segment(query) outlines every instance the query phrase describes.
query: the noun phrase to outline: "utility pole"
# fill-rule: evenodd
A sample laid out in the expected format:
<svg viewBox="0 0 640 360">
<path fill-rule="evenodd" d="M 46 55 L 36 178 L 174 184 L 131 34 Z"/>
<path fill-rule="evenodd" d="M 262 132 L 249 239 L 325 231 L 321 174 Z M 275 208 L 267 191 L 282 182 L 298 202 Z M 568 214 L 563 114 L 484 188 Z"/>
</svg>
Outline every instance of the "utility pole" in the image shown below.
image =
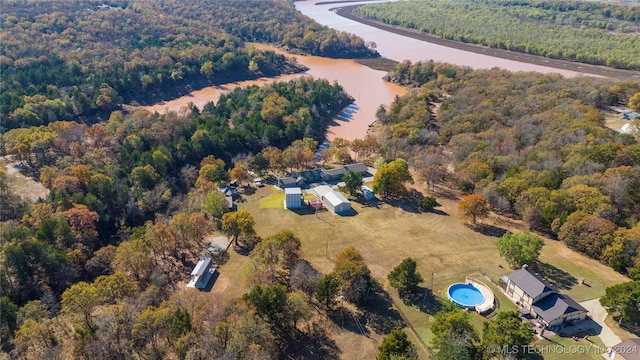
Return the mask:
<svg viewBox="0 0 640 360">
<path fill-rule="evenodd" d="M 434 283 L 434 277 L 435 273 L 433 272 L 431 272 L 431 289 L 430 289 L 433 296 L 435 296 L 434 289 L 433 291 Z"/>
<path fill-rule="evenodd" d="M 344 294 L 342 291 L 340 295 L 341 303 L 341 323 L 342 323 L 341 327 L 344 328 L 344 308 L 343 304 L 344 298 Z"/>
<path fill-rule="evenodd" d="M 328 260 L 330 260 L 328 254 L 328 252 L 329 238 L 327 235 L 326 240 L 326 246 L 325 255 Z"/>
</svg>

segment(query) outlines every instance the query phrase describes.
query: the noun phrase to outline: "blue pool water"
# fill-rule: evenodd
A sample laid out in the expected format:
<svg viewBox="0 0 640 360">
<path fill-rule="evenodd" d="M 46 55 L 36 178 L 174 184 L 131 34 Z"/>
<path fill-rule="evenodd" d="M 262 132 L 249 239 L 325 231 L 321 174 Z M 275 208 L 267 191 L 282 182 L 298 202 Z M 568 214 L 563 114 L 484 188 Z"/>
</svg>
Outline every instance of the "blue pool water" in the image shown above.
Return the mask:
<svg viewBox="0 0 640 360">
<path fill-rule="evenodd" d="M 480 304 L 484 301 L 484 297 L 479 289 L 469 284 L 460 283 L 456 283 L 451 285 L 448 290 L 448 294 L 450 299 L 458 305 L 462 307 L 474 307 Z"/>
</svg>

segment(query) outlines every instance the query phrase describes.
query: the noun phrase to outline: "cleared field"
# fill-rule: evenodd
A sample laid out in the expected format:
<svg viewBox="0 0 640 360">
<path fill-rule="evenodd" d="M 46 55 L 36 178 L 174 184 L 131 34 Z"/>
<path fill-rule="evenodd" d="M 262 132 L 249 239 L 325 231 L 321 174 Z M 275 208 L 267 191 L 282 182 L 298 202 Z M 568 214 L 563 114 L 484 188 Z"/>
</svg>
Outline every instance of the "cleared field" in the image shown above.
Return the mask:
<svg viewBox="0 0 640 360">
<path fill-rule="evenodd" d="M 495 282 L 501 276 L 511 271 L 506 263 L 500 257 L 496 248 L 497 236 L 507 230 L 514 232 L 520 231 L 518 222 L 495 217 L 483 220 L 486 235 L 466 226 L 456 213 L 457 199 L 437 198 L 442 206 L 432 213 L 418 213 L 409 202 L 363 204 L 351 201 L 356 214 L 352 216 L 336 216 L 324 210 L 316 214 L 312 211 L 290 211 L 282 208 L 283 192 L 272 187 L 264 187 L 238 205 L 239 209 L 248 209 L 255 219 L 257 233 L 263 237 L 271 235 L 283 229 L 290 229 L 302 240 L 303 257 L 324 274 L 332 271 L 335 255 L 347 246 L 353 245 L 361 252 L 375 278 L 388 290 L 386 275 L 407 256 L 417 261 L 419 271 L 425 280 L 422 287 L 430 288 L 433 274 L 433 286 L 436 294 L 443 294 L 448 285 L 457 281 L 463 281 L 468 274 L 483 274 Z M 536 268 L 564 292 L 581 301 L 602 296 L 606 287 L 628 280 L 606 266 L 570 250 L 564 244 L 546 238 L 541 257 L 542 264 Z M 396 305 L 411 324 L 422 341 L 427 344 L 431 338 L 430 325 L 431 317 L 414 306 L 407 306 L 401 302 L 394 291 L 390 291 Z M 241 293 L 243 275 L 251 271 L 250 261 L 247 257 L 232 254 L 228 263 L 221 268 L 222 279 L 228 276 L 234 293 Z M 381 337 L 374 336 L 368 338 L 352 333 L 335 330 L 338 337 L 353 337 L 351 341 L 364 341 L 367 345 L 359 346 L 358 352 L 343 353 L 343 357 L 370 358 L 374 356 Z M 494 292 L 499 303 L 498 311 L 512 310 L 516 307 L 508 301 L 493 284 L 489 284 Z M 480 329 L 484 318 L 474 314 L 472 323 Z M 343 339 L 335 338 L 337 344 L 350 344 Z"/>
</svg>

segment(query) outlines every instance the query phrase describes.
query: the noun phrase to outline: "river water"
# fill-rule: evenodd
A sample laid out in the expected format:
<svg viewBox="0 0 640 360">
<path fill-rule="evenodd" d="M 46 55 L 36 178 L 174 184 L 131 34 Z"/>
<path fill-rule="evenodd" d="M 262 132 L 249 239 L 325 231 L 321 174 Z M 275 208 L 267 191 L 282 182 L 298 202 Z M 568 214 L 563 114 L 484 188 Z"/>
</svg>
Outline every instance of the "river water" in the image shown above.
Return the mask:
<svg viewBox="0 0 640 360">
<path fill-rule="evenodd" d="M 294 2 L 297 9 L 307 16 L 312 18 L 319 23 L 335 29 L 352 33 L 360 36 L 366 41 L 372 41 L 376 43 L 378 52 L 384 57 L 398 61 L 409 60 L 413 62 L 431 60 L 476 68 L 489 68 L 498 67 L 512 71 L 534 71 L 544 73 L 559 73 L 568 77 L 583 75 L 577 72 L 531 64 L 463 51 L 410 38 L 395 34 L 350 20 L 336 14 L 330 9 L 352 5 L 354 3 L 336 4 L 327 4 L 315 5 L 320 0 L 307 0 Z M 364 1 L 359 3 L 375 3 L 381 1 Z"/>
<path fill-rule="evenodd" d="M 257 80 L 244 81 L 209 87 L 195 91 L 185 96 L 145 107 L 149 111 L 153 112 L 166 113 L 170 111 L 181 113 L 190 102 L 200 109 L 208 102 L 216 102 L 222 94 L 227 93 L 238 87 L 244 87 L 252 85 L 264 85 L 277 81 L 287 81 L 304 76 L 312 76 L 316 78 L 323 78 L 332 82 L 337 81 L 356 101 L 343 110 L 328 127 L 327 138 L 330 141 L 337 137 L 351 140 L 365 137 L 369 126 L 375 119 L 375 113 L 380 104 L 390 105 L 396 96 L 403 96 L 407 91 L 398 85 L 382 81 L 385 72 L 371 69 L 352 60 L 334 59 L 312 56 L 288 55 L 295 57 L 298 62 L 309 68 L 304 74 L 287 75 L 271 78 L 261 78 Z M 288 54 L 278 49 L 265 45 L 255 45 L 260 48 L 271 50 L 287 55 Z"/>
<path fill-rule="evenodd" d="M 286 75 L 278 77 L 238 82 L 204 88 L 193 92 L 185 96 L 146 107 L 148 111 L 163 113 L 171 111 L 181 113 L 190 102 L 200 109 L 210 101 L 216 102 L 220 95 L 231 91 L 237 87 L 245 87 L 251 85 L 264 85 L 277 81 L 287 81 L 304 76 L 311 76 L 336 81 L 355 99 L 354 103 L 342 111 L 328 128 L 327 137 L 329 141 L 339 137 L 351 140 L 365 137 L 369 126 L 375 119 L 375 112 L 381 104 L 387 106 L 391 104 L 395 97 L 405 94 L 406 90 L 400 86 L 383 81 L 384 72 L 375 70 L 351 60 L 334 59 L 312 56 L 295 55 L 298 62 L 309 68 L 304 74 Z M 374 41 L 380 54 L 384 57 L 399 61 L 407 59 L 412 61 L 429 60 L 444 62 L 476 68 L 486 68 L 499 67 L 513 71 L 536 71 L 544 73 L 556 72 L 568 76 L 581 75 L 575 72 L 509 60 L 458 50 L 405 37 L 368 26 L 337 15 L 332 10 L 341 4 L 314 5 L 318 0 L 295 1 L 296 8 L 306 15 L 327 26 L 359 35 L 367 41 Z M 256 46 L 284 53 L 282 51 L 265 45 Z"/>
</svg>

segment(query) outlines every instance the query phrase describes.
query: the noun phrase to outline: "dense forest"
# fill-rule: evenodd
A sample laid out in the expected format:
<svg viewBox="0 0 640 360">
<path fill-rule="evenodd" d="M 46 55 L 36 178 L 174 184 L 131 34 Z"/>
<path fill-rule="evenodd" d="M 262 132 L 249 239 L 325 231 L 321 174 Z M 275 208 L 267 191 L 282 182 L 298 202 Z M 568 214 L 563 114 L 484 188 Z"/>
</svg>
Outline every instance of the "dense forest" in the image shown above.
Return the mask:
<svg viewBox="0 0 640 360">
<path fill-rule="evenodd" d="M 70 122 L 53 122 L 46 126 L 16 129 L 7 132 L 3 139 L 3 150 L 14 155 L 25 164 L 27 171 L 36 174 L 50 191 L 50 199 L 29 209 L 8 191 L 1 191 L 3 205 L 1 237 L 4 251 L 3 294 L 18 304 L 41 297 L 46 291 L 58 295 L 75 279 L 90 277 L 91 273 L 86 266 L 100 249 L 120 242 L 122 231 L 142 225 L 160 213 L 172 213 L 195 183 L 202 186 L 208 181 L 220 184 L 230 181 L 226 166 L 249 152 L 257 153 L 264 148 L 278 146 L 283 148 L 306 137 L 317 146 L 331 117 L 351 101 L 338 85 L 331 85 L 327 81 L 307 78 L 301 80 L 236 90 L 220 99 L 217 105 L 210 103 L 200 112 L 195 109 L 186 117 L 178 118 L 175 114 L 157 115 L 141 110 L 126 116 L 116 110 L 109 121 L 91 126 Z M 210 159 L 209 166 L 201 166 L 204 158 Z M 2 189 L 6 188 L 6 179 L 3 179 Z"/>
<path fill-rule="evenodd" d="M 15 346 L 13 354 L 22 358 L 106 358 L 118 353 L 117 358 L 160 356 L 173 351 L 182 359 L 189 352 L 194 360 L 203 354 L 235 357 L 274 358 L 283 345 L 275 343 L 277 337 L 294 328 L 297 321 L 308 316 L 310 306 L 297 290 L 313 279 L 306 278 L 313 269 L 303 264 L 297 285 L 289 285 L 289 273 L 298 260 L 299 251 L 287 246 L 286 287 L 268 288 L 294 304 L 297 312 L 286 311 L 276 324 L 282 329 L 275 334 L 271 329 L 274 324 L 265 313 L 249 311 L 251 296 L 246 304 L 216 303 L 215 309 L 193 308 L 187 291 L 169 298 L 176 283 L 183 280 L 184 270 L 179 260 L 181 255 L 196 259 L 204 245 L 204 237 L 216 229 L 225 231 L 238 215 L 250 219 L 250 215 L 243 210 L 223 217 L 229 209 L 223 194 L 218 189 L 233 180 L 246 182 L 248 168 L 263 169 L 269 166 L 270 154 L 289 154 L 298 161 L 310 162 L 332 116 L 352 101 L 339 85 L 306 77 L 295 81 L 238 89 L 199 110 L 194 108 L 185 116 L 152 114 L 142 109 L 129 115 L 115 110 L 108 121 L 89 126 L 81 123 L 57 121 L 41 126 L 9 130 L 2 138 L 2 153 L 14 155 L 28 173 L 35 174 L 50 191 L 48 199 L 29 205 L 13 194 L 5 170 L 0 170 L 0 243 L 2 258 L 0 277 L 3 313 L 0 326 L 3 351 Z M 271 245 L 268 238 L 260 244 L 273 256 L 288 239 L 289 233 L 284 233 L 285 239 Z M 224 332 L 226 340 L 220 338 L 200 339 L 215 332 Z M 241 232 L 228 235 L 253 234 L 246 225 Z M 270 261 L 264 265 L 271 269 L 280 266 Z M 261 283 L 275 286 L 275 281 Z"/>
<path fill-rule="evenodd" d="M 387 78 L 398 83 L 420 86 L 414 93 L 397 99 L 388 109 L 381 108 L 378 113 L 380 141 L 389 158 L 406 157 L 429 185 L 441 181 L 447 176 L 447 164 L 455 164 L 455 174 L 451 179 L 462 191 L 482 194 L 495 212 L 525 220 L 531 228 L 554 236 L 572 248 L 604 262 L 623 273 L 640 262 L 640 229 L 638 225 L 640 210 L 640 146 L 637 138 L 630 134 L 622 134 L 605 127 L 601 109 L 619 101 L 625 102 L 640 89 L 640 83 L 631 81 L 615 82 L 608 80 L 588 78 L 564 78 L 558 75 L 544 75 L 533 73 L 513 73 L 496 69 L 475 71 L 450 65 L 429 62 L 413 64 L 404 61 Z M 434 116 L 435 104 L 439 104 L 438 115 Z"/>
<path fill-rule="evenodd" d="M 524 0 L 520 1 L 500 0 L 471 1 L 461 0 L 434 1 L 429 0 L 417 0 L 364 5 L 354 10 L 358 14 L 390 24 L 419 30 L 439 37 L 513 51 L 554 58 L 627 69 L 640 69 L 640 7 L 636 6 L 598 2 Z"/>
<path fill-rule="evenodd" d="M 253 216 L 245 208 L 232 212 L 221 189 L 234 183 L 240 191 L 255 192 L 246 182 L 270 169 L 274 174 L 315 166 L 318 147 L 332 118 L 353 101 L 338 83 L 309 77 L 257 87 L 238 88 L 200 109 L 189 105 L 182 115 L 153 113 L 143 110 L 122 111 L 124 103 L 150 99 L 182 87 L 302 70 L 276 53 L 259 51 L 244 41 L 272 42 L 300 52 L 339 57 L 375 57 L 374 44 L 365 44 L 362 39 L 323 27 L 294 11 L 291 2 L 280 0 L 254 1 L 22 1 L 0 0 L 0 91 L 0 155 L 25 174 L 33 176 L 49 191 L 47 198 L 29 204 L 14 193 L 11 171 L 0 170 L 0 351 L 15 359 L 210 359 L 339 358 L 341 349 L 328 334 L 341 319 L 340 329 L 376 338 L 390 334 L 379 343 L 379 358 L 417 358 L 416 349 L 402 329 L 406 324 L 381 284 L 376 281 L 359 250 L 352 246 L 338 250 L 325 275 L 304 258 L 299 237 L 285 229 L 260 237 Z M 605 128 L 600 109 L 640 96 L 640 84 L 635 82 L 508 72 L 497 69 L 476 71 L 447 64 L 402 62 L 386 79 L 415 89 L 377 112 L 377 133 L 362 140 L 335 139 L 318 157 L 343 162 L 375 158 L 381 175 L 399 168 L 410 180 L 409 163 L 428 187 L 438 182 L 457 185 L 463 192 L 482 194 L 496 213 L 525 220 L 531 228 L 549 235 L 637 280 L 607 289 L 604 306 L 619 309 L 619 294 L 639 293 L 640 254 L 640 145 L 635 134 L 620 134 Z M 233 241 L 235 254 L 213 255 L 221 265 L 232 256 L 243 256 L 243 284 L 230 284 L 241 294 L 221 296 L 184 288 L 185 280 L 215 232 Z M 530 325 L 520 322 L 516 312 L 502 312 L 485 324 L 478 354 L 504 341 L 504 333 L 516 334 L 520 345 L 532 342 Z M 480 339 L 469 322 L 469 314 L 444 303 L 430 326 L 439 356 L 446 357 L 441 340 L 450 334 L 451 323 L 460 324 L 469 343 Z M 392 286 L 414 290 L 421 281 L 413 260 L 406 259 L 388 275 Z M 624 321 L 638 319 L 637 310 L 624 312 Z"/>
<path fill-rule="evenodd" d="M 298 65 L 288 63 L 283 56 L 246 46 L 244 41 L 272 42 L 307 53 L 343 57 L 369 57 L 377 55 L 374 50 L 367 47 L 361 38 L 324 27 L 296 12 L 291 2 L 279 0 L 264 1 L 191 1 L 187 2 L 141 1 L 112 1 L 107 4 L 100 1 L 2 1 L 0 17 L 0 92 L 0 132 L 17 127 L 44 125 L 57 120 L 76 120 L 98 115 L 105 119 L 124 102 L 146 103 L 194 84 L 202 85 L 302 71 Z"/>
</svg>

